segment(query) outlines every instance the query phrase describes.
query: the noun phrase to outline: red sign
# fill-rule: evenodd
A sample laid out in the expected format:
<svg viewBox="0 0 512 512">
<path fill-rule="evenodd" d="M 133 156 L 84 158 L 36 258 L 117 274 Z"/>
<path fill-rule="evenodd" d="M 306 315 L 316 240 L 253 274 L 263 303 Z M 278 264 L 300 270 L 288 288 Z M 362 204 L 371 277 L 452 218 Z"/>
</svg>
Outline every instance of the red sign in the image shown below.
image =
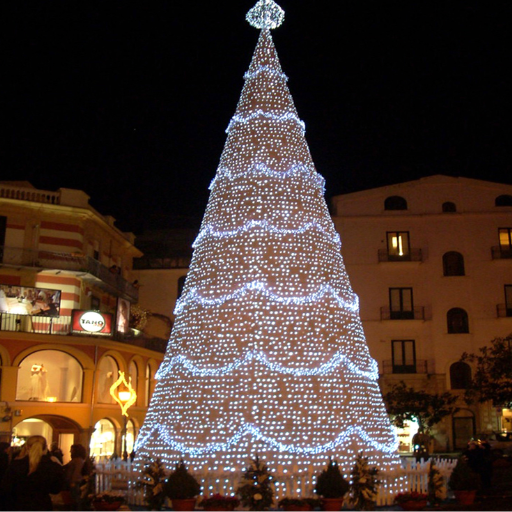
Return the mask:
<svg viewBox="0 0 512 512">
<path fill-rule="evenodd" d="M 71 329 L 73 334 L 80 334 L 104 336 L 112 336 L 112 315 L 108 313 L 102 313 L 95 311 L 73 310 L 72 312 Z"/>
</svg>

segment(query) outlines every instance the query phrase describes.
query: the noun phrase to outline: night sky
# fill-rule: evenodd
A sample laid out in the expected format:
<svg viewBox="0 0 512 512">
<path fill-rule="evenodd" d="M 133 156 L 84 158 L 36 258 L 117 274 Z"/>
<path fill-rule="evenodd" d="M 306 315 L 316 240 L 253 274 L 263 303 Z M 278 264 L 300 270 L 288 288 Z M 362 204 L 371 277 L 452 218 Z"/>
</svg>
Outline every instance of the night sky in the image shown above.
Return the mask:
<svg viewBox="0 0 512 512">
<path fill-rule="evenodd" d="M 1 8 L 3 22 L 3 126 L 0 180 L 26 180 L 41 189 L 78 188 L 91 195 L 91 204 L 103 214 L 115 216 L 118 228 L 138 234 L 150 229 L 176 225 L 175 216 L 196 218 L 191 224 L 200 222 L 208 199 L 208 186 L 215 173 L 226 137 L 225 130 L 236 107 L 259 32 L 245 21 L 245 14 L 257 0 L 134 2 L 53 1 L 11 2 Z M 285 24 L 272 33 L 299 115 L 306 122 L 306 137 L 317 169 L 327 180 L 327 197 L 437 174 L 466 177 L 512 184 L 510 114 L 512 85 L 510 81 L 512 5 L 511 1 L 451 1 L 277 0 L 286 13 Z"/>
</svg>

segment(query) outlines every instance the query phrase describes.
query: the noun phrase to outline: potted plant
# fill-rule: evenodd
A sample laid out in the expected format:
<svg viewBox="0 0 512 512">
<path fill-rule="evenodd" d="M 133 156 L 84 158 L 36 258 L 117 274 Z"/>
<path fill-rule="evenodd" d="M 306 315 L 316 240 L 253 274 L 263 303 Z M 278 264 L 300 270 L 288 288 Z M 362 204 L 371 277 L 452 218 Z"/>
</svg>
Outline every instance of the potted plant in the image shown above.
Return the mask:
<svg viewBox="0 0 512 512">
<path fill-rule="evenodd" d="M 183 460 L 181 460 L 179 464 L 176 465 L 175 471 L 170 474 L 164 485 L 164 493 L 172 502 L 172 506 L 174 510 L 194 510 L 196 501 L 196 497 L 200 492 L 201 488 L 199 483 L 194 476 L 190 474 L 187 470 Z"/>
<path fill-rule="evenodd" d="M 330 457 L 328 466 L 318 475 L 315 487 L 315 493 L 322 497 L 322 503 L 324 510 L 336 511 L 340 510 L 343 504 L 344 495 L 348 492 L 350 486 L 347 480 L 345 480 L 336 461 L 334 461 Z"/>
<path fill-rule="evenodd" d="M 470 468 L 466 458 L 462 455 L 458 460 L 456 465 L 451 474 L 448 483 L 449 488 L 453 491 L 458 502 L 463 505 L 468 505 L 473 503 L 475 499 L 476 493 L 480 486 L 480 476 Z"/>
<path fill-rule="evenodd" d="M 320 506 L 319 500 L 315 498 L 291 498 L 287 497 L 280 500 L 278 504 L 280 508 L 286 511 L 311 511 Z"/>
<path fill-rule="evenodd" d="M 235 496 L 225 496 L 217 493 L 210 496 L 205 496 L 201 501 L 198 506 L 205 510 L 214 511 L 233 511 L 240 504 L 240 500 Z"/>
<path fill-rule="evenodd" d="M 144 500 L 150 510 L 160 511 L 164 503 L 166 497 L 164 493 L 164 488 L 166 473 L 163 463 L 157 458 L 156 460 L 147 462 L 142 472 L 142 478 L 136 482 L 136 488 L 144 490 Z"/>
<path fill-rule="evenodd" d="M 256 510 L 260 511 L 270 508 L 273 502 L 274 494 L 273 478 L 270 474 L 266 465 L 257 457 L 251 461 L 250 465 L 246 470 L 238 488 L 237 491 L 241 498 L 242 505 L 252 510 Z"/>
<path fill-rule="evenodd" d="M 379 471 L 377 467 L 369 467 L 368 462 L 368 458 L 363 456 L 362 451 L 357 457 L 351 473 L 350 496 L 350 500 L 356 510 L 375 510 L 378 490 L 380 483 L 378 479 Z"/>
<path fill-rule="evenodd" d="M 403 510 L 412 511 L 417 510 L 422 510 L 427 506 L 427 502 L 428 496 L 426 493 L 420 493 L 416 491 L 406 492 L 400 493 L 395 496 L 395 501 Z"/>
<path fill-rule="evenodd" d="M 99 511 L 114 511 L 118 510 L 125 500 L 123 495 L 118 492 L 105 492 L 94 495 L 91 499 L 94 510 Z"/>
</svg>

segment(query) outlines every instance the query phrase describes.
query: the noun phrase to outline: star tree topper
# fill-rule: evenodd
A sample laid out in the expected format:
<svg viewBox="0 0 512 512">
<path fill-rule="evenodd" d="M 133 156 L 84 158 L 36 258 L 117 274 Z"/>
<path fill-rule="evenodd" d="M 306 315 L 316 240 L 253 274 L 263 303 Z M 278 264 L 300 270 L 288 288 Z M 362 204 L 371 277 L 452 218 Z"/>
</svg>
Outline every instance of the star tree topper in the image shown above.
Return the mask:
<svg viewBox="0 0 512 512">
<path fill-rule="evenodd" d="M 273 0 L 259 0 L 253 8 L 249 10 L 246 16 L 246 20 L 254 27 L 258 29 L 274 29 L 280 26 L 284 20 L 284 10 Z"/>
</svg>

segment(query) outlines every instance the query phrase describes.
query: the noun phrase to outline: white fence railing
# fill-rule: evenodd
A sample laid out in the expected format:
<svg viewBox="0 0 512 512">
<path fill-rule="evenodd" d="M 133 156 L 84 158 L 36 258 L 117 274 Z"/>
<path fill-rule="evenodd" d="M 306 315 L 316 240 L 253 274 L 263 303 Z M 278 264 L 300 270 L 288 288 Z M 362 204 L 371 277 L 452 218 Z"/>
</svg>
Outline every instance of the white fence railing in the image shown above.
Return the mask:
<svg viewBox="0 0 512 512">
<path fill-rule="evenodd" d="M 381 484 L 377 501 L 377 506 L 387 506 L 393 503 L 395 495 L 401 491 L 415 491 L 427 493 L 428 489 L 428 473 L 431 461 L 417 463 L 414 459 L 402 458 L 402 467 L 395 472 L 381 475 Z M 143 492 L 134 487 L 140 476 L 136 469 L 135 465 L 129 462 L 116 461 L 96 464 L 96 489 L 98 493 L 110 490 L 123 490 L 129 504 L 144 506 Z M 278 468 L 274 475 L 276 480 L 276 501 L 286 496 L 314 496 L 313 490 L 316 478 L 313 468 L 308 472 L 300 474 L 286 474 Z M 227 495 L 235 490 L 241 480 L 242 472 L 227 472 L 222 474 L 216 473 L 195 474 L 201 484 L 204 494 L 222 493 Z M 444 479 L 445 487 L 453 469 L 456 464 L 456 460 L 432 458 L 436 467 Z"/>
</svg>

